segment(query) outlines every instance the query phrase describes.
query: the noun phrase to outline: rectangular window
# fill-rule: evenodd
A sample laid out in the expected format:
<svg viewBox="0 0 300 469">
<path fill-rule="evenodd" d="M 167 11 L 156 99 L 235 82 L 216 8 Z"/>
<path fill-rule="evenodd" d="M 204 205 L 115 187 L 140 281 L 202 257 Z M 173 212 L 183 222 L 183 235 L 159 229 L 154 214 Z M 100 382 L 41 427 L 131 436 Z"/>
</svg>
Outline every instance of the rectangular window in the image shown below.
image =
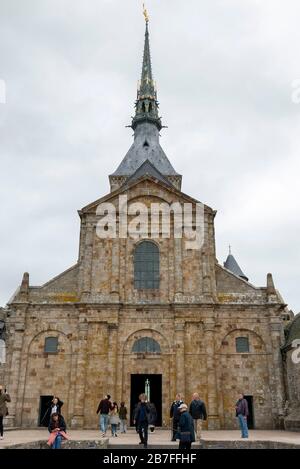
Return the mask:
<svg viewBox="0 0 300 469">
<path fill-rule="evenodd" d="M 58 353 L 58 338 L 56 337 L 48 337 L 45 339 L 44 352 L 47 353 Z"/>
<path fill-rule="evenodd" d="M 236 339 L 236 352 L 239 353 L 248 353 L 250 352 L 249 345 L 249 339 L 246 337 L 239 337 L 237 338 Z"/>
</svg>

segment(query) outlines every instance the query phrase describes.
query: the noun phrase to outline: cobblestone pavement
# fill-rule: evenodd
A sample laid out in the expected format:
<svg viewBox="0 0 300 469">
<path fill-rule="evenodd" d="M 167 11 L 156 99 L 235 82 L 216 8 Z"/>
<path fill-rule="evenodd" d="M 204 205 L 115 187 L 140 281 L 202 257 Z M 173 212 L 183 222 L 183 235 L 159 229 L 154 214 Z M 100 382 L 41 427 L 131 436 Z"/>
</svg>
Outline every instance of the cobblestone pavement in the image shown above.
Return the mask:
<svg viewBox="0 0 300 469">
<path fill-rule="evenodd" d="M 31 429 L 27 430 L 9 430 L 4 433 L 4 439 L 0 441 L 0 448 L 16 444 L 22 444 L 42 440 L 47 440 L 49 435 L 46 429 Z M 288 443 L 300 444 L 300 433 L 293 432 L 260 430 L 250 431 L 249 441 L 272 441 Z M 241 440 L 239 431 L 235 430 L 226 430 L 222 431 L 203 431 L 202 439 L 209 441 L 237 441 Z M 118 437 L 112 437 L 108 431 L 107 435 L 110 446 L 128 445 L 134 445 L 138 444 L 139 438 L 135 431 L 131 429 L 125 434 L 119 434 Z M 155 433 L 149 433 L 149 446 L 164 445 L 178 447 L 178 442 L 170 442 L 170 431 L 160 429 L 156 429 Z M 70 430 L 68 434 L 72 440 L 97 440 L 101 439 L 101 433 L 96 430 Z M 195 443 L 194 447 L 198 446 Z"/>
</svg>

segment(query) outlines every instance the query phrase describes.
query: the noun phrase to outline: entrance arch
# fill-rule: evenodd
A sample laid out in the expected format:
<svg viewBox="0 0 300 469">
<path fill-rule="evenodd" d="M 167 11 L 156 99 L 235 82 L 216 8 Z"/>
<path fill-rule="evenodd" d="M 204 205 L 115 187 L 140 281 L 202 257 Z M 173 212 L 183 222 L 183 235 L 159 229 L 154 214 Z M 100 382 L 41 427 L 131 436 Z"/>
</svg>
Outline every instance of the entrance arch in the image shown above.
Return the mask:
<svg viewBox="0 0 300 469">
<path fill-rule="evenodd" d="M 123 378 L 122 393 L 123 399 L 130 404 L 130 421 L 132 425 L 134 408 L 138 401 L 138 396 L 146 391 L 150 392 L 150 402 L 154 403 L 157 411 L 157 426 L 168 426 L 169 410 L 171 396 L 170 392 L 171 370 L 175 368 L 172 365 L 172 357 L 168 341 L 164 335 L 153 329 L 142 329 L 136 331 L 129 336 L 125 342 L 123 356 Z"/>
</svg>

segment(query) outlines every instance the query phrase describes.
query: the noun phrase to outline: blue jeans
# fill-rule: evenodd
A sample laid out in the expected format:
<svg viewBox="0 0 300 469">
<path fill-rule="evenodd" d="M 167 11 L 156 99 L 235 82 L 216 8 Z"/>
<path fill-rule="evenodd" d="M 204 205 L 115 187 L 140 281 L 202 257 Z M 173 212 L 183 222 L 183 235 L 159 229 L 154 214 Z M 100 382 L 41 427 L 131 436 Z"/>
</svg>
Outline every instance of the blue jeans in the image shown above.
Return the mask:
<svg viewBox="0 0 300 469">
<path fill-rule="evenodd" d="M 248 438 L 248 432 L 247 419 L 245 419 L 243 415 L 239 414 L 238 416 L 240 427 L 242 434 L 242 438 Z"/>
<path fill-rule="evenodd" d="M 61 444 L 62 436 L 58 433 L 56 437 L 52 446 L 52 449 L 59 449 L 61 448 Z"/>
<path fill-rule="evenodd" d="M 108 414 L 100 414 L 100 431 L 101 429 L 102 433 L 106 433 L 108 426 L 108 422 L 109 418 Z"/>
<path fill-rule="evenodd" d="M 117 434 L 117 426 L 119 425 L 115 424 L 111 424 L 112 437 L 113 436 L 116 434 Z"/>
</svg>

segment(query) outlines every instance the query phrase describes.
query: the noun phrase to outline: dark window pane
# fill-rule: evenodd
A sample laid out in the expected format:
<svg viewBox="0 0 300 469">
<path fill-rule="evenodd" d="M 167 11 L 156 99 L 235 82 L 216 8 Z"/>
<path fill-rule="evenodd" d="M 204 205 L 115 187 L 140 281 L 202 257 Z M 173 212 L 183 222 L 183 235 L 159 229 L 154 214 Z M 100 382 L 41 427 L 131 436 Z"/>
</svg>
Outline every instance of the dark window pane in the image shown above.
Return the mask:
<svg viewBox="0 0 300 469">
<path fill-rule="evenodd" d="M 57 353 L 58 349 L 58 338 L 56 337 L 48 337 L 45 339 L 44 352 L 49 353 Z"/>
<path fill-rule="evenodd" d="M 246 337 L 240 337 L 236 338 L 236 352 L 241 353 L 245 353 L 249 352 L 249 339 Z"/>
<path fill-rule="evenodd" d="M 145 338 L 138 339 L 134 344 L 132 350 L 133 353 L 161 353 L 161 349 L 159 343 L 153 339 L 149 337 L 143 337 Z"/>
<path fill-rule="evenodd" d="M 134 285 L 136 289 L 159 289 L 159 250 L 157 246 L 152 242 L 148 241 L 144 241 L 137 246 L 134 253 Z"/>
</svg>

